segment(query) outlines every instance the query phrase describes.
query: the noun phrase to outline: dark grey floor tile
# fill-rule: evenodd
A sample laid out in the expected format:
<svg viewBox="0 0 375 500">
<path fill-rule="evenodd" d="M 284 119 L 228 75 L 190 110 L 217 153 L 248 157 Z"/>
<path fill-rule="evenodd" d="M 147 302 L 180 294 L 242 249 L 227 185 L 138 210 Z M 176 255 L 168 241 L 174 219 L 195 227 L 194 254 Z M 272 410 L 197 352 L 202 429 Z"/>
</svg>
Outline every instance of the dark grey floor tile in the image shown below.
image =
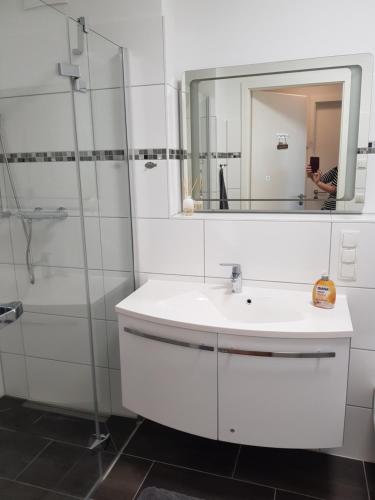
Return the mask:
<svg viewBox="0 0 375 500">
<path fill-rule="evenodd" d="M 112 439 L 117 449 L 120 449 L 125 443 L 135 428 L 137 423 L 136 419 L 122 417 L 116 416 L 111 416 L 106 423 L 108 430 L 111 433 Z"/>
<path fill-rule="evenodd" d="M 79 458 L 83 456 L 86 450 L 82 447 L 72 445 L 52 442 L 38 457 L 17 479 L 19 481 L 29 483 L 34 485 L 51 489 L 56 489 L 56 485 L 60 482 L 65 475 L 75 464 Z"/>
<path fill-rule="evenodd" d="M 11 396 L 4 396 L 0 398 L 0 411 L 5 410 L 12 409 L 10 408 L 18 407 L 23 404 L 25 400 L 24 399 L 9 397 Z"/>
<path fill-rule="evenodd" d="M 274 500 L 274 489 L 251 484 L 246 482 L 221 477 L 196 471 L 189 470 L 162 464 L 155 464 L 151 470 L 143 484 L 140 492 L 149 487 L 155 487 L 206 500 Z"/>
<path fill-rule="evenodd" d="M 55 413 L 44 413 L 42 417 L 40 418 L 30 427 L 30 431 L 41 436 L 47 437 L 55 440 L 83 446 L 87 446 L 91 437 L 95 433 L 94 421 L 89 419 L 68 416 Z"/>
<path fill-rule="evenodd" d="M 49 441 L 39 437 L 16 431 L 0 430 L 0 477 L 14 479 L 30 462 L 48 443 Z"/>
<path fill-rule="evenodd" d="M 223 475 L 231 475 L 233 470 L 239 446 L 231 444 L 203 438 L 171 429 L 149 421 L 145 421 L 140 427 L 126 448 L 125 453 L 153 460 L 182 466 Z"/>
<path fill-rule="evenodd" d="M 98 480 L 102 478 L 102 474 L 104 474 L 115 458 L 115 454 L 107 452 L 94 453 L 88 450 L 85 452 L 74 466 L 55 487 L 57 491 L 79 497 L 85 497 L 90 491 Z"/>
<path fill-rule="evenodd" d="M 321 453 L 298 450 L 275 449 L 243 446 L 241 451 L 235 476 L 242 479 L 302 494 L 309 495 L 330 500 L 367 500 L 367 492 L 362 462 Z"/>
<path fill-rule="evenodd" d="M 137 492 L 149 469 L 152 462 L 142 459 L 122 455 L 108 476 L 92 496 L 93 500 L 132 500 Z"/>
<path fill-rule="evenodd" d="M 294 493 L 277 490 L 275 498 L 275 500 L 320 500 L 319 498 L 310 496 L 301 495 L 297 493 Z"/>
<path fill-rule="evenodd" d="M 27 432 L 32 424 L 36 422 L 43 414 L 43 412 L 33 409 L 18 405 L 0 412 L 0 427 L 4 428 L 21 430 Z"/>
<path fill-rule="evenodd" d="M 365 465 L 368 484 L 370 495 L 370 500 L 375 500 L 375 463 L 372 463 L 366 462 Z"/>
<path fill-rule="evenodd" d="M 1 500 L 71 500 L 73 498 L 62 495 L 49 492 L 35 487 L 23 485 L 16 482 L 5 480 L 0 480 L 0 496 Z"/>
</svg>

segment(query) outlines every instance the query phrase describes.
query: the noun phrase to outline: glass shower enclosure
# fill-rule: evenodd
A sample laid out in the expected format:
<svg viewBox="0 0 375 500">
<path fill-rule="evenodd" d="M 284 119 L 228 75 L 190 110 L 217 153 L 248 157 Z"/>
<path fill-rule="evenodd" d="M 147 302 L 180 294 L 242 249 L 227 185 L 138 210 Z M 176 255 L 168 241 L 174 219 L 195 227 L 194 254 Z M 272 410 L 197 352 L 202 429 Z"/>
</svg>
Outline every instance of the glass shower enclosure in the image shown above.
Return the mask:
<svg viewBox="0 0 375 500">
<path fill-rule="evenodd" d="M 58 491 L 85 498 L 113 460 L 122 443 L 111 437 L 113 421 L 121 430 L 120 418 L 127 415 L 121 405 L 117 329 L 114 305 L 134 289 L 131 217 L 128 166 L 125 97 L 125 50 L 87 27 L 84 18 L 72 19 L 49 6 L 27 7 L 27 3 L 4 0 L 0 7 L 0 388 L 0 444 L 12 449 L 12 464 L 0 462 L 0 477 L 32 484 L 35 471 L 30 470 L 45 453 L 57 453 L 57 447 L 65 446 L 72 466 L 62 479 L 46 477 L 36 486 L 55 491 L 55 481 L 59 483 Z"/>
</svg>

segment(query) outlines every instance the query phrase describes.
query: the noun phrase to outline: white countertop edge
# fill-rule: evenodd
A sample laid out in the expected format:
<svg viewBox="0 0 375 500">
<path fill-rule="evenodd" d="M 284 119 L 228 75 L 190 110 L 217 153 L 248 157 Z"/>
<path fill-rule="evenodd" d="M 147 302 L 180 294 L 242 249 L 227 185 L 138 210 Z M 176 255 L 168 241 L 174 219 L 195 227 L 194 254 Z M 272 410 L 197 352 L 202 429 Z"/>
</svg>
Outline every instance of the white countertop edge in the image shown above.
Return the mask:
<svg viewBox="0 0 375 500">
<path fill-rule="evenodd" d="M 156 317 L 127 310 L 117 305 L 115 309 L 118 314 L 124 317 L 128 317 L 132 319 L 139 319 L 151 323 L 179 328 L 192 331 L 243 336 L 250 337 L 257 337 L 294 339 L 298 338 L 303 339 L 321 339 L 344 338 L 351 338 L 353 335 L 353 330 L 347 331 L 341 331 L 329 332 L 322 334 L 322 332 L 289 332 L 258 330 L 246 330 L 242 328 L 235 329 L 212 326 L 204 324 L 188 323 Z"/>
<path fill-rule="evenodd" d="M 375 223 L 375 213 L 342 214 L 328 213 L 321 214 L 321 213 L 262 213 L 221 213 L 197 212 L 190 215 L 185 215 L 181 212 L 170 217 L 173 220 L 206 220 L 255 221 L 261 221 L 265 222 L 269 221 L 288 222 L 306 222 L 337 223 Z"/>
</svg>

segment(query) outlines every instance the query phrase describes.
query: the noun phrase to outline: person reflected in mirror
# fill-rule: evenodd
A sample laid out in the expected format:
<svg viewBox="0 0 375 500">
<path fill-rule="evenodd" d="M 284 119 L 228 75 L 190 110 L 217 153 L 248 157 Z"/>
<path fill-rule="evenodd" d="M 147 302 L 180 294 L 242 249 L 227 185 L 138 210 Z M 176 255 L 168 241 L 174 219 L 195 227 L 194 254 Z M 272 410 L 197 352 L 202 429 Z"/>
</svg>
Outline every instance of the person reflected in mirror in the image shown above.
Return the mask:
<svg viewBox="0 0 375 500">
<path fill-rule="evenodd" d="M 306 171 L 307 177 L 311 179 L 316 185 L 319 190 L 329 193 L 328 197 L 324 202 L 320 210 L 336 210 L 337 177 L 338 179 L 338 167 L 336 166 L 327 171 L 326 173 L 322 174 L 321 169 L 313 173 L 311 166 L 307 164 Z"/>
</svg>

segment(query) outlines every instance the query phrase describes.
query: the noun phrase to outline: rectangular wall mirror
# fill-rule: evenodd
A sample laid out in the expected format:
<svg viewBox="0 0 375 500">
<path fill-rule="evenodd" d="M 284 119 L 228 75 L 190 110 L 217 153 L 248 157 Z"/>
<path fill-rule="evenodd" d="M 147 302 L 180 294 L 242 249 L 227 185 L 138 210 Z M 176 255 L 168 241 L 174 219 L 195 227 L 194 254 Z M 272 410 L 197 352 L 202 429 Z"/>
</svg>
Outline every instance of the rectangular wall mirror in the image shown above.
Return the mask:
<svg viewBox="0 0 375 500">
<path fill-rule="evenodd" d="M 227 210 L 232 211 L 289 212 L 314 211 L 359 212 L 363 209 L 366 171 L 366 156 L 368 145 L 369 114 L 372 79 L 372 55 L 354 55 L 191 71 L 185 72 L 182 84 L 182 116 L 183 146 L 186 152 L 183 162 L 183 194 L 192 194 L 198 210 L 207 211 Z"/>
</svg>

